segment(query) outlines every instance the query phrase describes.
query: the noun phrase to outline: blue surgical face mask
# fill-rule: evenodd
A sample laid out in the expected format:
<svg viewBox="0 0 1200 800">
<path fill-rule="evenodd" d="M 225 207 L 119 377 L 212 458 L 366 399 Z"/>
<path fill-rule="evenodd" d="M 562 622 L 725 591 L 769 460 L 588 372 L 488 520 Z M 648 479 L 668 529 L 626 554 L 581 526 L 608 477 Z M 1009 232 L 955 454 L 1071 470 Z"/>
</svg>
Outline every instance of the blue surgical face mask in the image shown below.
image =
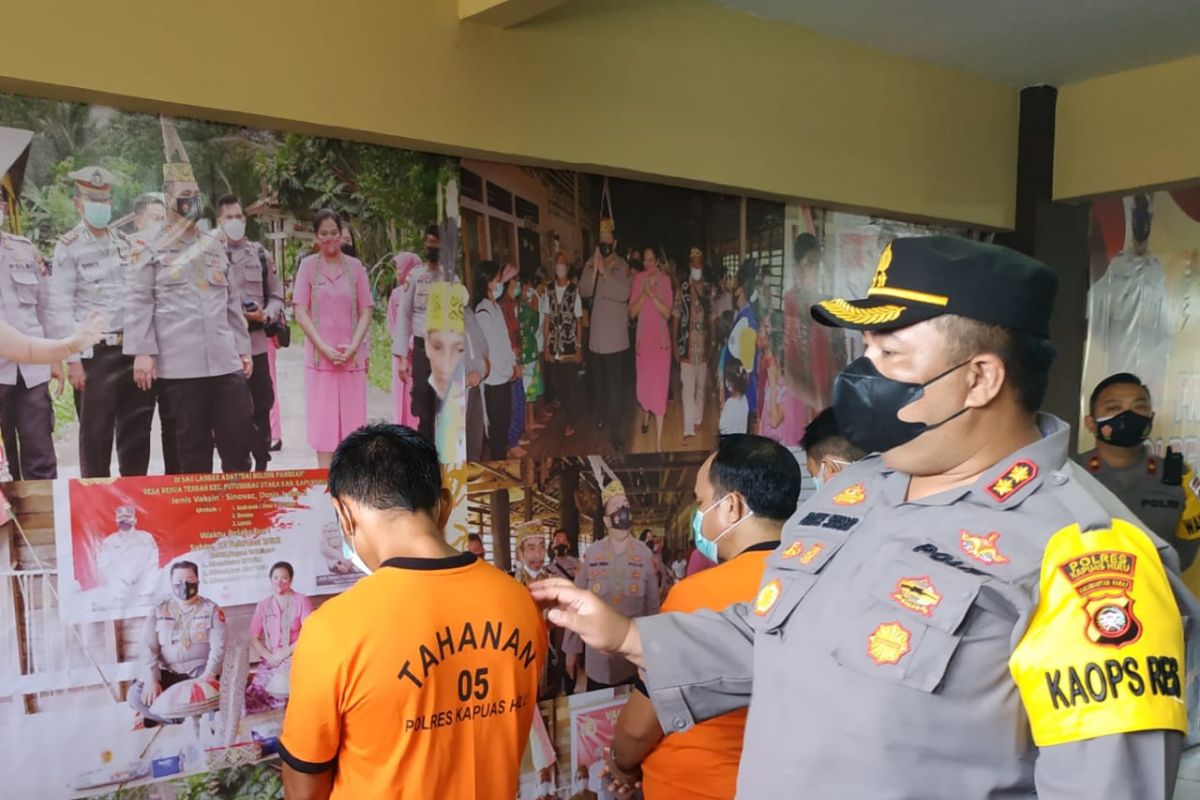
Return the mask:
<svg viewBox="0 0 1200 800">
<path fill-rule="evenodd" d="M 825 468 L 824 462 L 822 462 L 816 474 L 812 476 L 813 484 L 816 489 L 820 489 L 825 482 L 824 472 Z M 834 459 L 830 459 L 834 463 L 839 464 L 844 467 L 849 465 L 850 462 Z"/>
<path fill-rule="evenodd" d="M 704 557 L 713 562 L 718 562 L 718 548 L 717 543 L 730 531 L 746 519 L 753 515 L 752 511 L 727 528 L 714 539 L 710 540 L 705 537 L 702 532 L 703 517 L 730 495 L 727 494 L 711 505 L 708 509 L 695 511 L 692 520 L 693 539 L 697 548 Z"/>
<path fill-rule="evenodd" d="M 373 571 L 365 564 L 357 553 L 356 548 L 346 538 L 343 534 L 343 555 L 345 559 L 349 561 L 361 572 L 366 575 L 371 575 Z"/>
<path fill-rule="evenodd" d="M 492 295 L 493 299 L 498 300 L 503 296 L 504 288 L 503 284 L 498 284 L 492 288 Z"/>
<path fill-rule="evenodd" d="M 368 567 L 358 554 L 356 547 L 353 543 L 354 538 L 352 534 L 347 534 L 343 529 L 342 536 L 343 557 L 350 562 L 361 572 L 365 575 L 371 575 L 374 571 Z"/>
<path fill-rule="evenodd" d="M 87 223 L 92 227 L 97 229 L 104 228 L 111 221 L 112 215 L 111 203 L 89 201 L 84 203 L 84 217 Z"/>
</svg>

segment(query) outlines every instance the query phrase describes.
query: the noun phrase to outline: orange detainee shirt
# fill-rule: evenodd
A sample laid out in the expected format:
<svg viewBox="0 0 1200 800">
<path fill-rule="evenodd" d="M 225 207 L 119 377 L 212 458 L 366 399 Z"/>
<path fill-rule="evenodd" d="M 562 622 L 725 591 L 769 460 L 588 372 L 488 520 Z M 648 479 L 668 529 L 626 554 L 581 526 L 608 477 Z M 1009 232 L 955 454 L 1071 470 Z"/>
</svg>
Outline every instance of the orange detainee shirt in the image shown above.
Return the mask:
<svg viewBox="0 0 1200 800">
<path fill-rule="evenodd" d="M 323 604 L 305 622 L 292 660 L 290 695 L 280 742 L 281 757 L 292 768 L 309 774 L 336 769 L 332 797 L 338 800 L 396 799 L 511 800 L 517 794 L 519 769 L 536 709 L 538 682 L 548 646 L 542 616 L 526 589 L 511 577 L 469 554 L 441 559 L 390 559 L 347 591 Z"/>
<path fill-rule="evenodd" d="M 672 800 L 728 800 L 735 796 L 747 711 L 742 709 L 703 722 L 683 733 L 666 735 L 642 763 L 644 796 L 649 800 L 668 798 Z M 777 548 L 778 542 L 767 542 L 750 548 L 728 561 L 687 578 L 672 587 L 662 607 L 663 612 L 691 612 L 701 609 L 722 610 L 736 603 L 752 600 L 759 590 L 767 557 Z"/>
</svg>

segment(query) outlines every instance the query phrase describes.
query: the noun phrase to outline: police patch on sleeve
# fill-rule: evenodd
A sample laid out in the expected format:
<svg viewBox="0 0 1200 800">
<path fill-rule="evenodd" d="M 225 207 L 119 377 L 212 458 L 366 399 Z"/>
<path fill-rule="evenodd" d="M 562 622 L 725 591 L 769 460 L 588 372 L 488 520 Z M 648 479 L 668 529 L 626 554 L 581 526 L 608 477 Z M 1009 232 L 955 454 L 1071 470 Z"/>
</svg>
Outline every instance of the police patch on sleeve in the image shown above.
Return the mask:
<svg viewBox="0 0 1200 800">
<path fill-rule="evenodd" d="M 1187 730 L 1183 689 L 1184 645 L 1181 615 L 1155 546 L 1140 529 L 1122 520 L 1114 520 L 1110 529 L 1083 533 L 1076 524 L 1055 534 L 1045 548 L 1040 577 L 1040 602 L 1023 637 L 1008 662 L 1029 717 L 1035 744 L 1046 746 L 1141 730 Z"/>
</svg>

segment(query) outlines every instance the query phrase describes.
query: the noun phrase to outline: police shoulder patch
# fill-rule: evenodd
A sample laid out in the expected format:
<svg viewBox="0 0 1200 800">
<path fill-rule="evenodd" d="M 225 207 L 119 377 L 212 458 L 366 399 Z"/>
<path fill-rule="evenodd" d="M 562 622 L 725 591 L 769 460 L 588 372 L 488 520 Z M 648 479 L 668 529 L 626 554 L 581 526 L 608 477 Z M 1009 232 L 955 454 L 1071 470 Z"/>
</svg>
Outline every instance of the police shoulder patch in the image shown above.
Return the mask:
<svg viewBox="0 0 1200 800">
<path fill-rule="evenodd" d="M 987 491 L 997 502 L 1004 502 L 1035 478 L 1038 474 L 1038 466 L 1033 461 L 1026 459 L 1017 461 L 1005 471 L 1002 475 L 987 486 Z"/>
<path fill-rule="evenodd" d="M 1045 547 L 1039 579 L 1039 603 L 1008 663 L 1028 714 L 1035 744 L 1045 746 L 1140 730 L 1186 730 L 1186 710 L 1183 697 L 1184 642 L 1181 617 L 1168 578 L 1152 540 L 1133 524 L 1115 518 L 1108 529 L 1083 531 L 1076 523 L 1055 533 Z"/>
</svg>

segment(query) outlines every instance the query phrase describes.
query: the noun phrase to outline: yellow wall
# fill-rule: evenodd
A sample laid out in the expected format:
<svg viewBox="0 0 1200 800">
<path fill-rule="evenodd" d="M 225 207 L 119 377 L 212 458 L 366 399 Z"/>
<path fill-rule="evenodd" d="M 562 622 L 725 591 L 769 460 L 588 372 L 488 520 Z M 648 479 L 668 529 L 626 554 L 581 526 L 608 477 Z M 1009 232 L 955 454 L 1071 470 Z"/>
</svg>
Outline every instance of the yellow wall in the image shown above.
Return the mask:
<svg viewBox="0 0 1200 800">
<path fill-rule="evenodd" d="M 1200 103 L 1195 102 L 1200 81 L 1200 56 L 1103 77 L 1060 88 L 1057 110 L 1054 191 L 1056 199 L 1070 199 L 1113 193 L 1125 193 L 1133 189 L 1171 184 L 1200 178 Z"/>
<path fill-rule="evenodd" d="M 1013 223 L 1018 105 L 1017 90 L 950 71 L 920 65 L 694 0 L 576 0 L 521 27 L 504 30 L 458 21 L 456 0 L 259 0 L 189 4 L 124 0 L 41 0 L 5 6 L 0 88 L 152 111 L 168 105 L 180 113 L 462 154 L 593 168 L 625 175 L 660 176 L 679 184 L 743 189 L 766 196 L 805 198 L 835 205 L 1005 228 Z"/>
</svg>

